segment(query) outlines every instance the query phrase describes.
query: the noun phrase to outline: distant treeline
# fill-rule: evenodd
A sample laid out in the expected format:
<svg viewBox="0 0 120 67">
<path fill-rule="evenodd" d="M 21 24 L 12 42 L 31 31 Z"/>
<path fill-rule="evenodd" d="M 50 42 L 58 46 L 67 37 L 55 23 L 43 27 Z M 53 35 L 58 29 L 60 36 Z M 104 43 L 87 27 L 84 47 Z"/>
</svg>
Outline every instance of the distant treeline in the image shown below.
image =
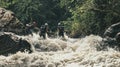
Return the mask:
<svg viewBox="0 0 120 67">
<path fill-rule="evenodd" d="M 0 7 L 3 7 L 12 11 L 15 13 L 19 20 L 25 24 L 28 23 L 35 21 L 37 22 L 39 27 L 43 24 L 47 22 L 48 23 L 50 28 L 52 31 L 56 31 L 56 29 L 57 23 L 61 22 L 62 23 L 65 25 L 66 32 L 67 32 L 72 36 L 77 36 L 93 34 L 98 35 L 103 35 L 104 32 L 106 28 L 108 28 L 111 24 L 116 23 L 120 21 L 120 0 L 0 0 Z"/>
</svg>

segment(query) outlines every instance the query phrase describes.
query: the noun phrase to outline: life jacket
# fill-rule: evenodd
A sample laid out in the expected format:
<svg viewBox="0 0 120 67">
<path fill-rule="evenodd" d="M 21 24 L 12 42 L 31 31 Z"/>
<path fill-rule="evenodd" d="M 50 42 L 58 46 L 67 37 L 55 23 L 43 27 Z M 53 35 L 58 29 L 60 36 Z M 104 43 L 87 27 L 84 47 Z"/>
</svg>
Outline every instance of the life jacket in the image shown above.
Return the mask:
<svg viewBox="0 0 120 67">
<path fill-rule="evenodd" d="M 40 30 L 42 34 L 43 33 L 47 33 L 47 28 L 44 24 L 44 26 L 41 26 Z"/>
<path fill-rule="evenodd" d="M 58 26 L 59 32 L 64 32 L 64 26 Z"/>
</svg>

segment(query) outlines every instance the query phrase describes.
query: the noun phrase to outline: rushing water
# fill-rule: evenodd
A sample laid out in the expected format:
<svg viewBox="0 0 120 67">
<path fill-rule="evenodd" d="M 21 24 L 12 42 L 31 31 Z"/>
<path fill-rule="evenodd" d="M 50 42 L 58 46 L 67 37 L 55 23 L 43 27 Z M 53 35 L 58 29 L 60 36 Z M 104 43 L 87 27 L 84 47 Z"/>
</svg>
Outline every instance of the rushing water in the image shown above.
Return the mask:
<svg viewBox="0 0 120 67">
<path fill-rule="evenodd" d="M 30 36 L 18 36 L 21 37 L 24 39 L 25 39 L 31 43 L 32 48 L 31 48 L 34 52 L 30 54 L 28 54 L 28 52 L 21 53 L 23 52 L 18 52 L 15 54 L 11 54 L 8 56 L 0 56 L 0 67 L 120 67 L 120 52 L 116 51 L 115 50 L 111 48 L 107 48 L 108 50 L 106 51 L 102 51 L 104 50 L 99 51 L 96 49 L 100 47 L 100 43 L 102 42 L 102 38 L 99 36 L 92 35 L 88 36 L 84 37 L 86 38 L 82 38 L 76 39 L 70 38 L 66 36 L 65 37 L 64 39 L 60 38 L 48 38 L 45 40 L 41 39 L 38 34 L 33 34 L 33 36 L 29 35 Z"/>
</svg>

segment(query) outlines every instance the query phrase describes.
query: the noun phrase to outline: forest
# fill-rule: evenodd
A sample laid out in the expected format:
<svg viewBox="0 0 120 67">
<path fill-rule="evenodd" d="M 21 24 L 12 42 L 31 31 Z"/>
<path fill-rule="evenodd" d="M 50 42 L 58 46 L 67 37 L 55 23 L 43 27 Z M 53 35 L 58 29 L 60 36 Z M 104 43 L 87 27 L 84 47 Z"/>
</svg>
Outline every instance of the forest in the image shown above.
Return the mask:
<svg viewBox="0 0 120 67">
<path fill-rule="evenodd" d="M 37 22 L 38 26 L 39 27 L 45 23 L 48 23 L 50 28 L 52 32 L 56 32 L 56 29 L 57 25 L 59 22 L 64 24 L 65 26 L 65 31 L 72 37 L 79 37 L 89 35 L 91 34 L 98 35 L 102 36 L 103 35 L 105 30 L 111 25 L 120 21 L 120 0 L 0 0 L 0 7 L 6 8 L 7 9 L 13 11 L 18 19 L 24 24 L 30 23 L 34 21 Z"/>
</svg>

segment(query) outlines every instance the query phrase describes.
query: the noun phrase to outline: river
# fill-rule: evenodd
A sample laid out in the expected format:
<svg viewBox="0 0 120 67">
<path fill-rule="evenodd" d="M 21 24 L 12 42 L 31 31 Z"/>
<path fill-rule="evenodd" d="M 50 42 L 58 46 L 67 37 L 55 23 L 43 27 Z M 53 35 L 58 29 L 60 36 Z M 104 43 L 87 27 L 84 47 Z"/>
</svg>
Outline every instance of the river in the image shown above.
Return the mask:
<svg viewBox="0 0 120 67">
<path fill-rule="evenodd" d="M 59 38 L 48 38 L 44 40 L 41 38 L 40 38 L 38 34 L 33 34 L 33 36 L 18 36 L 20 37 L 24 39 L 25 39 L 31 43 L 32 48 L 31 48 L 33 51 L 34 52 L 29 54 L 27 51 L 23 52 L 18 52 L 15 54 L 9 54 L 9 56 L 0 56 L 0 67 L 120 67 L 120 52 L 115 50 L 112 48 L 108 47 L 107 50 L 97 50 L 100 46 L 101 41 L 102 43 L 102 38 L 99 36 L 93 35 L 87 36 L 83 38 L 79 38 L 75 39 L 76 38 L 70 38 L 67 36 L 65 36 L 65 39 Z"/>
</svg>

